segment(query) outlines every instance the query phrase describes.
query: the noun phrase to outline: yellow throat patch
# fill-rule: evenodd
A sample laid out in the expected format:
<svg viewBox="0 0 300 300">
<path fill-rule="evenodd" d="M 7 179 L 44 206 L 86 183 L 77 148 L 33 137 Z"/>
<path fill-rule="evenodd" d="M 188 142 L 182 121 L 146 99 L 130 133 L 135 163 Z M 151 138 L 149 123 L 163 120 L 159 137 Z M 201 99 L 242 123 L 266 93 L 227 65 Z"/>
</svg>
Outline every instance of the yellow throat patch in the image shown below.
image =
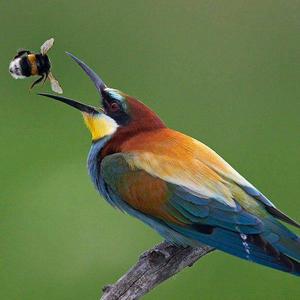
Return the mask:
<svg viewBox="0 0 300 300">
<path fill-rule="evenodd" d="M 103 138 L 104 136 L 108 136 L 113 134 L 117 129 L 118 125 L 113 119 L 103 113 L 99 114 L 89 114 L 84 112 L 83 115 L 84 121 L 86 125 L 91 133 L 93 142 L 94 141 Z"/>
</svg>

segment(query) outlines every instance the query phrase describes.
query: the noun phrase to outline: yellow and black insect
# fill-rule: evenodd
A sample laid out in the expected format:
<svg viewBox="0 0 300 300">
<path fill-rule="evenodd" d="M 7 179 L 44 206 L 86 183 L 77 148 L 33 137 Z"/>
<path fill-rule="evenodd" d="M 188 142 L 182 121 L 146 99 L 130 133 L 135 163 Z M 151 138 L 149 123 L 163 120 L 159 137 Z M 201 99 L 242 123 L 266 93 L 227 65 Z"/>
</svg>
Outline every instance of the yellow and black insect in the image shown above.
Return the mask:
<svg viewBox="0 0 300 300">
<path fill-rule="evenodd" d="M 42 81 L 45 82 L 48 77 L 49 79 L 52 90 L 57 93 L 64 93 L 58 81 L 54 77 L 50 70 L 51 68 L 51 64 L 49 59 L 47 53 L 54 44 L 54 39 L 52 38 L 44 42 L 44 43 L 41 47 L 41 53 L 32 53 L 31 51 L 22 49 L 23 50 L 19 50 L 17 54 L 10 63 L 9 67 L 9 71 L 13 78 L 18 79 L 23 79 L 27 77 L 34 76 L 40 76 L 30 87 L 31 90 L 34 86 Z"/>
</svg>

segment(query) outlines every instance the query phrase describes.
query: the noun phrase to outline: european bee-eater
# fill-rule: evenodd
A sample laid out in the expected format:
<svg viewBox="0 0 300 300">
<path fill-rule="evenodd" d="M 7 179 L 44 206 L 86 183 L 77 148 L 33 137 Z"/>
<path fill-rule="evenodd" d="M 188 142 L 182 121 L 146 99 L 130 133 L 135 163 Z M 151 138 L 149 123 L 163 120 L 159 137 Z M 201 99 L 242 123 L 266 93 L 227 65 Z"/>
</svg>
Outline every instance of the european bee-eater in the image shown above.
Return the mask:
<svg viewBox="0 0 300 300">
<path fill-rule="evenodd" d="M 82 61 L 68 53 L 80 66 L 94 83 L 101 99 L 102 108 L 96 108 L 64 97 L 47 94 L 40 94 L 63 102 L 81 111 L 85 122 L 92 135 L 92 144 L 88 157 L 88 170 L 94 185 L 103 197 L 113 206 L 139 219 L 153 228 L 167 240 L 177 244 L 195 246 L 206 244 L 238 257 L 296 275 L 300 276 L 300 238 L 279 221 L 282 221 L 300 228 L 299 224 L 282 212 L 269 200 L 226 162 L 215 152 L 202 143 L 188 136 L 167 127 L 157 115 L 145 105 L 136 99 L 118 90 L 107 87 L 100 77 Z"/>
</svg>

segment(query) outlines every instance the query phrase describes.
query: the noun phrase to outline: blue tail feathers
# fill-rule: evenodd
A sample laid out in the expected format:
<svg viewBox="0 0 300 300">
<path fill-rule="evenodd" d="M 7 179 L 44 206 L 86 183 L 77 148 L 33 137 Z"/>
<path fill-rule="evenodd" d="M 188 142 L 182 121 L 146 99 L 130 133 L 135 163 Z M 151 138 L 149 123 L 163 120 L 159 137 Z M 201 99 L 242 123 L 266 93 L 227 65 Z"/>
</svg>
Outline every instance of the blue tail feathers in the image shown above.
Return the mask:
<svg viewBox="0 0 300 300">
<path fill-rule="evenodd" d="M 216 227 L 209 234 L 200 232 L 190 227 L 184 227 L 168 223 L 168 226 L 177 232 L 188 238 L 201 242 L 238 257 L 279 270 L 300 276 L 300 262 L 295 259 L 298 259 L 298 255 L 295 257 L 291 257 L 285 254 L 284 245 L 280 247 L 275 247 L 278 243 L 279 240 L 273 245 L 269 242 L 260 234 L 242 234 L 225 229 Z M 300 245 L 299 241 L 294 241 L 299 244 L 297 246 L 300 251 Z"/>
</svg>

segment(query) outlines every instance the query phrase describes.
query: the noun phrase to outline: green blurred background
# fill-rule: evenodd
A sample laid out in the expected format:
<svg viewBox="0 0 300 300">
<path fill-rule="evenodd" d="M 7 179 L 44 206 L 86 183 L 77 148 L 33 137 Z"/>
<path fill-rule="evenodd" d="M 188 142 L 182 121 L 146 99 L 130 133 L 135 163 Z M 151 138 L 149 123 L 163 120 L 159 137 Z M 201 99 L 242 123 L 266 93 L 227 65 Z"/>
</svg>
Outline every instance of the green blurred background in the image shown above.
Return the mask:
<svg viewBox="0 0 300 300">
<path fill-rule="evenodd" d="M 88 78 L 63 52 L 68 50 L 83 59 L 99 73 L 107 83 L 141 99 L 161 116 L 169 126 L 201 140 L 213 148 L 271 199 L 280 208 L 296 219 L 300 220 L 299 199 L 300 162 L 299 158 L 300 70 L 299 50 L 300 46 L 300 1 L 137 1 L 0 1 L 1 97 L 0 122 L 1 139 L 0 206 L 0 299 L 45 300 L 60 299 L 98 299 L 103 286 L 116 280 L 134 263 L 142 252 L 162 240 L 158 235 L 140 222 L 111 208 L 96 192 L 87 174 L 86 158 L 90 145 L 90 137 L 77 111 L 34 95 L 39 91 L 50 91 L 49 83 L 28 93 L 32 79 L 15 81 L 8 73 L 8 63 L 19 47 L 37 50 L 44 41 L 53 36 L 55 40 L 55 46 L 49 55 L 52 60 L 54 73 L 60 81 L 66 95 L 93 104 L 98 104 L 98 96 Z M 156 288 L 145 299 L 300 299 L 299 278 L 243 261 L 219 252 L 215 252 Z"/>
</svg>

